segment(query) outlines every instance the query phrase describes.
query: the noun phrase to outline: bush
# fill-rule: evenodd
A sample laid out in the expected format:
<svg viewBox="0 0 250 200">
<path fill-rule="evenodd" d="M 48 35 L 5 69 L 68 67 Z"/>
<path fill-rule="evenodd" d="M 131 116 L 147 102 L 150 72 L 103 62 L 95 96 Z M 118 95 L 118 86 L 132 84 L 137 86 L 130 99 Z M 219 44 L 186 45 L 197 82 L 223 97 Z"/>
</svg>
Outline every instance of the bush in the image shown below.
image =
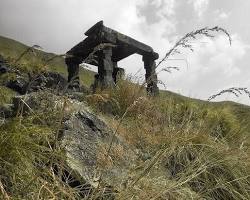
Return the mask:
<svg viewBox="0 0 250 200">
<path fill-rule="evenodd" d="M 7 103 L 11 103 L 12 98 L 15 94 L 15 92 L 14 92 L 10 89 L 3 86 L 0 86 L 0 106 Z"/>
<path fill-rule="evenodd" d="M 0 127 L 0 171 L 1 177 L 0 181 L 5 189 L 5 194 L 1 194 L 6 197 L 7 193 L 11 197 L 18 199 L 32 199 L 37 198 L 48 199 L 56 197 L 62 199 L 73 199 L 75 195 L 74 190 L 55 177 L 54 171 L 51 166 L 58 163 L 58 165 L 64 170 L 63 159 L 64 161 L 63 153 L 58 149 L 52 149 L 55 138 L 54 132 L 48 127 L 31 123 L 30 119 L 23 119 L 21 123 L 19 119 L 14 119 Z"/>
<path fill-rule="evenodd" d="M 129 111 L 128 115 L 131 115 L 132 112 L 136 114 L 135 106 L 142 98 L 146 96 L 145 93 L 144 88 L 142 88 L 139 84 L 135 84 L 128 80 L 121 80 L 117 83 L 116 87 L 107 89 L 102 91 L 103 90 L 98 90 L 95 94 L 87 96 L 87 102 L 98 111 L 100 111 L 106 113 L 110 113 L 121 117 L 125 112 Z"/>
</svg>

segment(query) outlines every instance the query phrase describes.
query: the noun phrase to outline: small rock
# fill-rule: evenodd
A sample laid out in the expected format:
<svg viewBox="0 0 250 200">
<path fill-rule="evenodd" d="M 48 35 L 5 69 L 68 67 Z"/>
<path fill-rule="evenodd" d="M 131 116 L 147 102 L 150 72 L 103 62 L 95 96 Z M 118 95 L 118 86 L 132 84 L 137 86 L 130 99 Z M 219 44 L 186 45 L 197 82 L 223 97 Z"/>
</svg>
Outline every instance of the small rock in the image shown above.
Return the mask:
<svg viewBox="0 0 250 200">
<path fill-rule="evenodd" d="M 67 81 L 61 74 L 54 72 L 47 72 L 38 75 L 32 80 L 31 81 L 29 84 L 28 93 L 33 92 L 45 89 L 52 89 L 57 91 L 61 91 L 65 89 L 67 85 Z"/>
<path fill-rule="evenodd" d="M 7 82 L 6 87 L 7 87 L 19 93 L 20 94 L 25 94 L 27 89 L 28 83 L 24 78 L 18 76 L 16 80 L 11 80 Z"/>
<path fill-rule="evenodd" d="M 0 64 L 0 75 L 8 72 L 9 71 L 8 67 L 4 64 Z"/>
<path fill-rule="evenodd" d="M 23 76 L 17 76 L 15 80 L 11 80 L 7 82 L 6 86 L 22 95 L 26 93 L 30 93 L 40 91 L 46 89 L 52 89 L 54 93 L 63 91 L 65 89 L 67 85 L 67 81 L 63 76 L 58 73 L 52 72 L 45 72 L 47 73 L 43 73 L 36 76 L 31 80 L 29 80 Z"/>
</svg>

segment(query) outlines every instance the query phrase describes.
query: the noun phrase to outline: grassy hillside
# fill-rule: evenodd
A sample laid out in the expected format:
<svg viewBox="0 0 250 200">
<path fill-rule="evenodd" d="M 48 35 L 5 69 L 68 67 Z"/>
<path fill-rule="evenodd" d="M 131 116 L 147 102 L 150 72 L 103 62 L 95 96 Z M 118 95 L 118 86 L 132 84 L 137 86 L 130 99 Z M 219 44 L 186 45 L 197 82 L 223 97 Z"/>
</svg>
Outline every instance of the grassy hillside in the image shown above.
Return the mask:
<svg viewBox="0 0 250 200">
<path fill-rule="evenodd" d="M 230 110 L 239 120 L 242 124 L 242 125 L 250 130 L 250 106 L 245 105 L 234 102 L 229 101 L 215 102 L 210 102 L 192 98 L 186 97 L 175 93 L 170 91 L 161 91 L 161 95 L 164 97 L 168 98 L 172 98 L 176 100 L 174 101 L 185 103 L 183 102 L 187 102 L 195 104 L 200 106 L 204 106 L 208 107 L 212 109 L 219 109 L 226 108 Z"/>
<path fill-rule="evenodd" d="M 199 104 L 208 104 L 212 106 L 212 107 L 223 106 L 231 107 L 234 112 L 243 120 L 250 119 L 250 107 L 248 106 L 232 102 L 207 103 L 209 102 L 196 99 L 192 99 L 169 91 L 163 91 L 160 93 L 164 96 L 172 97 L 178 101 L 184 102 L 185 101 L 191 102 Z M 6 58 L 10 58 L 15 59 L 19 57 L 19 56 L 29 47 L 17 41 L 4 37 L 0 36 L 0 54 Z M 21 63 L 25 63 L 26 65 L 30 65 L 31 69 L 35 67 L 34 65 L 40 65 L 45 64 L 46 60 L 47 60 L 56 56 L 56 54 L 44 52 L 45 51 L 35 50 L 36 54 L 30 52 L 23 57 L 20 61 Z M 50 71 L 55 71 L 61 73 L 66 77 L 67 75 L 67 67 L 62 57 L 57 57 L 48 63 L 47 70 Z M 93 80 L 94 72 L 81 68 L 80 72 L 80 76 L 82 84 L 89 86 L 92 84 Z"/>
<path fill-rule="evenodd" d="M 24 65 L 29 69 L 33 69 L 37 67 L 38 66 L 42 67 L 46 65 L 46 69 L 49 71 L 55 71 L 61 73 L 66 76 L 67 76 L 67 68 L 64 62 L 64 58 L 60 57 L 56 57 L 55 58 L 56 54 L 44 52 L 45 51 L 35 50 L 35 53 L 31 52 L 25 54 L 19 62 L 19 64 L 23 64 Z M 27 50 L 28 46 L 25 45 L 17 41 L 4 37 L 0 36 L 0 53 L 3 57 L 13 61 L 18 58 L 21 54 Z M 83 83 L 88 86 L 93 82 L 93 79 L 94 73 L 91 71 L 81 68 L 80 71 L 80 78 L 82 82 Z M 52 58 L 55 57 L 53 60 L 48 63 L 46 61 Z"/>
<path fill-rule="evenodd" d="M 136 199 L 155 200 L 178 200 L 195 199 L 224 200 L 250 200 L 250 107 L 232 102 L 220 102 L 216 103 L 198 100 L 179 95 L 169 91 L 162 91 L 158 97 L 149 97 L 141 86 L 122 79 L 116 88 L 98 92 L 94 94 L 82 96 L 81 101 L 88 106 L 93 113 L 101 117 L 121 140 L 132 150 L 137 158 L 129 170 L 129 174 L 120 185 L 114 185 L 114 196 L 119 200 Z M 0 124 L 0 199 L 81 199 L 77 189 L 71 187 L 58 176 L 54 174 L 53 166 L 57 166 L 59 172 L 64 170 L 65 152 L 57 144 L 59 135 L 63 129 L 63 119 L 67 113 L 71 114 L 70 105 L 75 103 L 67 96 L 57 96 L 55 100 L 48 91 L 43 91 L 40 101 L 42 106 L 34 110 L 28 115 L 18 114 L 14 117 L 7 120 Z M 124 151 L 120 145 L 114 145 L 110 140 L 110 146 L 103 146 L 97 156 L 96 174 L 101 173 L 113 165 L 122 166 Z M 6 38 L 1 38 L 0 45 L 0 53 L 6 57 L 17 58 L 27 47 L 22 44 Z M 55 55 L 37 51 L 36 57 L 31 53 L 22 58 L 21 62 L 32 69 L 44 63 L 44 57 L 49 58 Z M 100 179 L 98 188 L 84 198 L 87 199 L 109 199 L 101 192 L 106 185 Z M 58 58 L 50 63 L 47 70 L 57 71 L 66 74 L 66 68 L 62 58 Z M 14 93 L 10 90 L 2 86 L 0 90 L 0 106 L 9 102 Z M 82 79 L 84 84 L 89 85 L 93 73 L 88 71 L 82 71 Z M 64 102 L 59 107 L 51 106 L 54 101 L 59 101 Z"/>
</svg>

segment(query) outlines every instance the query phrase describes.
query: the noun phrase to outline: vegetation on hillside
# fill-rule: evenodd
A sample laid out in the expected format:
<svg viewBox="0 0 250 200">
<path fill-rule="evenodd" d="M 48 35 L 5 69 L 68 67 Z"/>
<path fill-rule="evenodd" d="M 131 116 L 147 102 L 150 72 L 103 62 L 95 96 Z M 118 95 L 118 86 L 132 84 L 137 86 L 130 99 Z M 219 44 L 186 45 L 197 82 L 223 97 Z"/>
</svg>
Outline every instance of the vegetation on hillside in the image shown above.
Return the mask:
<svg viewBox="0 0 250 200">
<path fill-rule="evenodd" d="M 116 199 L 240 199 L 250 199 L 250 194 L 249 129 L 245 129 L 242 123 L 234 114 L 229 106 L 221 107 L 214 106 L 210 103 L 198 103 L 162 95 L 156 98 L 149 97 L 140 91 L 140 86 L 122 80 L 114 90 L 103 91 L 97 94 L 87 96 L 85 100 L 89 103 L 97 114 L 103 116 L 113 129 L 118 129 L 115 133 L 129 145 L 137 149 L 142 157 L 138 161 L 137 166 L 130 170 L 131 175 L 124 181 L 125 185 L 116 195 Z M 79 199 L 80 197 L 76 188 L 70 188 L 53 170 L 52 165 L 58 165 L 64 170 L 65 157 L 62 150 L 58 146 L 54 148 L 57 132 L 60 128 L 61 120 L 65 108 L 61 107 L 51 111 L 51 100 L 49 93 L 44 92 L 43 106 L 29 115 L 19 115 L 15 118 L 9 119 L 4 125 L 0 126 L 1 144 L 0 154 L 1 162 L 1 173 L 2 195 L 7 199 L 51 199 Z M 107 162 L 104 158 L 102 165 L 104 171 L 106 166 L 120 161 Z M 122 113 L 127 109 L 127 115 L 120 120 Z M 115 150 L 122 154 L 116 146 L 111 146 Z M 62 100 L 68 97 L 57 97 Z M 88 198 L 93 198 L 92 193 Z M 108 152 L 108 148 L 104 151 Z"/>
<path fill-rule="evenodd" d="M 146 94 L 141 85 L 133 83 L 128 80 L 121 80 L 115 88 L 102 91 L 82 97 L 82 101 L 87 103 L 96 114 L 102 116 L 113 130 L 115 135 L 119 136 L 126 144 L 136 150 L 139 156 L 136 165 L 130 170 L 130 174 L 113 192 L 116 199 L 177 199 L 226 199 L 250 199 L 250 159 L 249 155 L 250 147 L 250 107 L 230 102 L 215 103 L 191 99 L 167 91 L 163 92 L 157 97 L 151 97 Z M 63 170 L 67 170 L 65 153 L 58 143 L 58 137 L 62 128 L 62 123 L 67 111 L 67 105 L 70 99 L 67 95 L 58 96 L 56 101 L 48 90 L 43 92 L 41 103 L 39 107 L 28 114 L 20 111 L 0 125 L 0 198 L 5 199 L 81 199 L 79 192 L 79 187 L 75 188 L 70 187 L 69 180 L 65 181 Z M 12 63 L 27 47 L 11 40 L 0 37 L 0 53 Z M 51 58 L 53 55 L 36 50 L 36 56 L 31 52 L 24 55 L 16 67 L 22 70 L 34 70 L 34 66 L 44 66 L 44 57 Z M 115 151 L 121 157 L 123 152 L 110 141 L 110 145 L 103 148 L 102 170 L 115 163 L 119 163 L 119 159 L 115 160 L 111 154 Z M 90 192 L 84 199 L 109 199 L 102 192 L 105 185 L 99 177 L 99 188 Z M 0 107 L 10 102 L 15 93 L 1 85 L 0 90 Z M 64 64 L 62 58 L 58 57 L 47 66 L 48 70 L 53 70 L 65 73 Z M 58 100 L 63 102 L 56 107 L 51 105 Z M 91 79 L 82 77 L 82 80 L 87 82 Z"/>
<path fill-rule="evenodd" d="M 18 70 L 29 72 L 36 72 L 38 73 L 45 70 L 50 71 L 58 72 L 67 77 L 67 68 L 63 57 L 52 53 L 47 53 L 41 50 L 34 48 L 30 51 L 26 51 L 31 48 L 17 41 L 0 36 L 0 54 L 12 64 L 15 64 Z M 84 85 L 89 86 L 91 85 L 94 79 L 94 75 L 95 73 L 89 70 L 80 67 L 80 79 Z M 38 45 L 34 45 L 35 48 Z M 17 60 L 18 58 L 18 62 L 16 62 Z"/>
</svg>

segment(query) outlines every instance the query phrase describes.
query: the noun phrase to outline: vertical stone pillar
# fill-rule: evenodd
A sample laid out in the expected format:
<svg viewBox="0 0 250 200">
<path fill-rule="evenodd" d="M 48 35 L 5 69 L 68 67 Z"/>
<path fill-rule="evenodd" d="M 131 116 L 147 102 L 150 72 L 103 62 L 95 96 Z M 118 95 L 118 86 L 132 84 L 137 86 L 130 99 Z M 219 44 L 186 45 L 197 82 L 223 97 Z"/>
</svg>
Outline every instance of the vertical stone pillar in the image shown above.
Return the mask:
<svg viewBox="0 0 250 200">
<path fill-rule="evenodd" d="M 146 72 L 145 77 L 147 84 L 147 91 L 149 94 L 154 96 L 159 94 L 159 90 L 157 84 L 157 76 L 155 71 L 156 67 L 155 59 L 158 59 L 153 55 L 144 55 L 143 57 L 144 67 Z"/>
<path fill-rule="evenodd" d="M 70 88 L 74 88 L 79 89 L 80 85 L 79 76 L 79 64 L 81 64 L 77 61 L 78 60 L 71 57 L 65 59 L 65 63 L 67 64 L 68 76 L 69 89 Z"/>
<path fill-rule="evenodd" d="M 112 60 L 112 47 L 106 47 L 106 48 L 102 50 L 100 55 L 99 58 L 98 70 L 100 85 L 103 87 L 101 88 L 112 87 L 114 86 L 113 73 L 114 68 L 114 64 Z"/>
</svg>

